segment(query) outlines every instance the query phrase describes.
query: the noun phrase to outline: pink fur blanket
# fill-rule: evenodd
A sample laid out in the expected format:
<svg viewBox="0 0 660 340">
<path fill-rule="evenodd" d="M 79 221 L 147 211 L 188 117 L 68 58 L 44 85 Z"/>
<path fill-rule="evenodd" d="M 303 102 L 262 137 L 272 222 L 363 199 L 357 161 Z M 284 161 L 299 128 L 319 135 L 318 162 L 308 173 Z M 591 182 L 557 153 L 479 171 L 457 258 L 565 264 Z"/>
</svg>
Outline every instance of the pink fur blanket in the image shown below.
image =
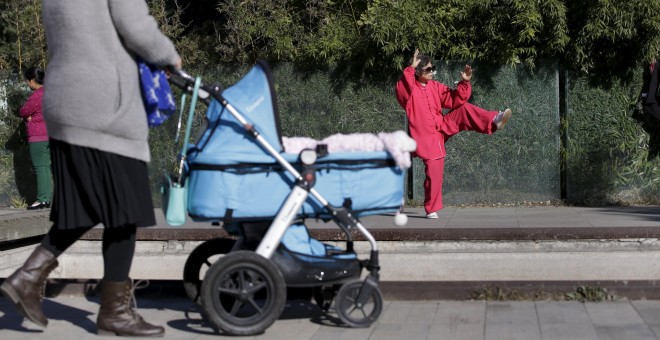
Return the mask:
<svg viewBox="0 0 660 340">
<path fill-rule="evenodd" d="M 315 149 L 318 144 L 326 144 L 328 148 L 328 153 L 359 151 L 365 152 L 376 151 L 386 151 L 390 153 L 398 166 L 402 169 L 406 169 L 411 167 L 411 162 L 410 153 L 416 149 L 416 142 L 405 132 L 400 130 L 389 133 L 383 132 L 376 134 L 361 133 L 349 134 L 334 134 L 319 141 L 306 137 L 283 137 L 282 140 L 285 152 L 290 153 L 298 153 L 304 149 Z"/>
</svg>

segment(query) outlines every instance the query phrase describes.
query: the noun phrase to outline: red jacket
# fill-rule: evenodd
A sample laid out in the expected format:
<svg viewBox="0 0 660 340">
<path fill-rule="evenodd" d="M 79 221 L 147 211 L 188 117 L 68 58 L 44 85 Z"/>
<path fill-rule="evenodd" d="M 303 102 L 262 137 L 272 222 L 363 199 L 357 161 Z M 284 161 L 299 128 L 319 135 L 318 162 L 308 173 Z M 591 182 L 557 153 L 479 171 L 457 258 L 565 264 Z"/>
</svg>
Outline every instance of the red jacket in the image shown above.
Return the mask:
<svg viewBox="0 0 660 340">
<path fill-rule="evenodd" d="M 20 117 L 22 117 L 25 123 L 28 137 L 28 142 L 40 142 L 48 140 L 48 136 L 45 122 L 43 117 L 42 104 L 42 99 L 44 91 L 44 86 L 32 92 L 25 104 L 20 108 Z M 28 121 L 28 117 L 32 118 Z"/>
<path fill-rule="evenodd" d="M 471 94 L 471 87 L 470 82 L 460 81 L 454 91 L 438 81 L 431 80 L 424 86 L 415 79 L 415 70 L 411 65 L 404 69 L 403 74 L 396 85 L 396 96 L 399 103 L 406 111 L 411 135 L 417 144 L 415 155 L 423 159 L 437 159 L 445 156 L 444 136 L 441 132 L 444 124 L 442 109 L 455 109 L 466 103 Z"/>
</svg>

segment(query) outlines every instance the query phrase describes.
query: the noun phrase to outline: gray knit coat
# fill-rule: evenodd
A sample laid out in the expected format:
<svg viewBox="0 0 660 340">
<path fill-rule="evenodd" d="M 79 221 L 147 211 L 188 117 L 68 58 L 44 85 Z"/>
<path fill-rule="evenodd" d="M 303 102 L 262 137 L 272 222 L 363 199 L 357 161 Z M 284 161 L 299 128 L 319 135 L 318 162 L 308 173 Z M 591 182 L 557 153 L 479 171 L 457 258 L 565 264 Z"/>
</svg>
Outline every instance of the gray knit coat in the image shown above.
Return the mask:
<svg viewBox="0 0 660 340">
<path fill-rule="evenodd" d="M 179 57 L 172 42 L 161 33 L 154 18 L 149 15 L 145 0 L 42 0 L 42 12 L 48 47 L 48 61 L 44 87 L 43 110 L 50 138 L 81 146 L 92 148 L 144 161 L 150 161 L 147 118 L 140 90 L 139 75 L 135 57 L 140 56 L 149 63 L 161 66 L 175 64 Z"/>
</svg>

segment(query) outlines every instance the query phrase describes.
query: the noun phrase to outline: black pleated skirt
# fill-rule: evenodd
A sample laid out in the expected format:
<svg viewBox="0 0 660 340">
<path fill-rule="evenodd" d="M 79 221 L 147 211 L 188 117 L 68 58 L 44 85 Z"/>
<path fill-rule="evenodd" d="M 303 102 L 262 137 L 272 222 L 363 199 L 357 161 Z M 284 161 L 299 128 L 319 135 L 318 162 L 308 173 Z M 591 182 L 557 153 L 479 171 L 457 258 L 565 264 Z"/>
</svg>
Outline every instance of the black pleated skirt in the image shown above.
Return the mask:
<svg viewBox="0 0 660 340">
<path fill-rule="evenodd" d="M 102 223 L 106 228 L 120 227 L 131 223 L 139 227 L 156 225 L 150 186 L 148 168 L 146 162 L 115 154 L 51 139 L 50 143 L 52 171 L 54 179 L 54 194 L 50 219 L 53 223 L 53 227 L 60 229 L 69 229 L 92 226 Z"/>
</svg>

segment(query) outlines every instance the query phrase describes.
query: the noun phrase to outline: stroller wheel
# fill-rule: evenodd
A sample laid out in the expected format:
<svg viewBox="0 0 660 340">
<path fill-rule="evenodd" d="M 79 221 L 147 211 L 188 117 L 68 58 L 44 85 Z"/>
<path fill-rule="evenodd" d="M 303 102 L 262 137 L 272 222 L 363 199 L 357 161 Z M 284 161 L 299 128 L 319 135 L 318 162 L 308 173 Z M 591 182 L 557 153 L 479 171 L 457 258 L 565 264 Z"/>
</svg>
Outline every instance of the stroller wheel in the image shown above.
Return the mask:
<svg viewBox="0 0 660 340">
<path fill-rule="evenodd" d="M 369 285 L 369 282 L 356 280 L 345 284 L 339 290 L 335 299 L 335 309 L 338 316 L 342 322 L 351 327 L 358 328 L 371 326 L 378 318 L 382 311 L 383 300 L 382 295 L 377 285 Z M 360 296 L 363 289 L 366 289 L 362 297 Z"/>
<path fill-rule="evenodd" d="M 183 278 L 183 283 L 185 292 L 188 298 L 199 304 L 203 273 L 212 266 L 211 258 L 217 255 L 226 254 L 230 252 L 235 243 L 235 240 L 229 239 L 222 239 L 218 238 L 209 240 L 204 242 L 198 246 L 191 252 L 184 265 Z"/>
<path fill-rule="evenodd" d="M 235 251 L 226 255 L 214 263 L 207 272 L 202 283 L 201 303 L 203 315 L 214 329 L 223 331 L 232 335 L 253 335 L 262 333 L 280 316 L 286 301 L 286 285 L 282 275 L 275 265 L 267 259 L 251 251 Z"/>
</svg>

